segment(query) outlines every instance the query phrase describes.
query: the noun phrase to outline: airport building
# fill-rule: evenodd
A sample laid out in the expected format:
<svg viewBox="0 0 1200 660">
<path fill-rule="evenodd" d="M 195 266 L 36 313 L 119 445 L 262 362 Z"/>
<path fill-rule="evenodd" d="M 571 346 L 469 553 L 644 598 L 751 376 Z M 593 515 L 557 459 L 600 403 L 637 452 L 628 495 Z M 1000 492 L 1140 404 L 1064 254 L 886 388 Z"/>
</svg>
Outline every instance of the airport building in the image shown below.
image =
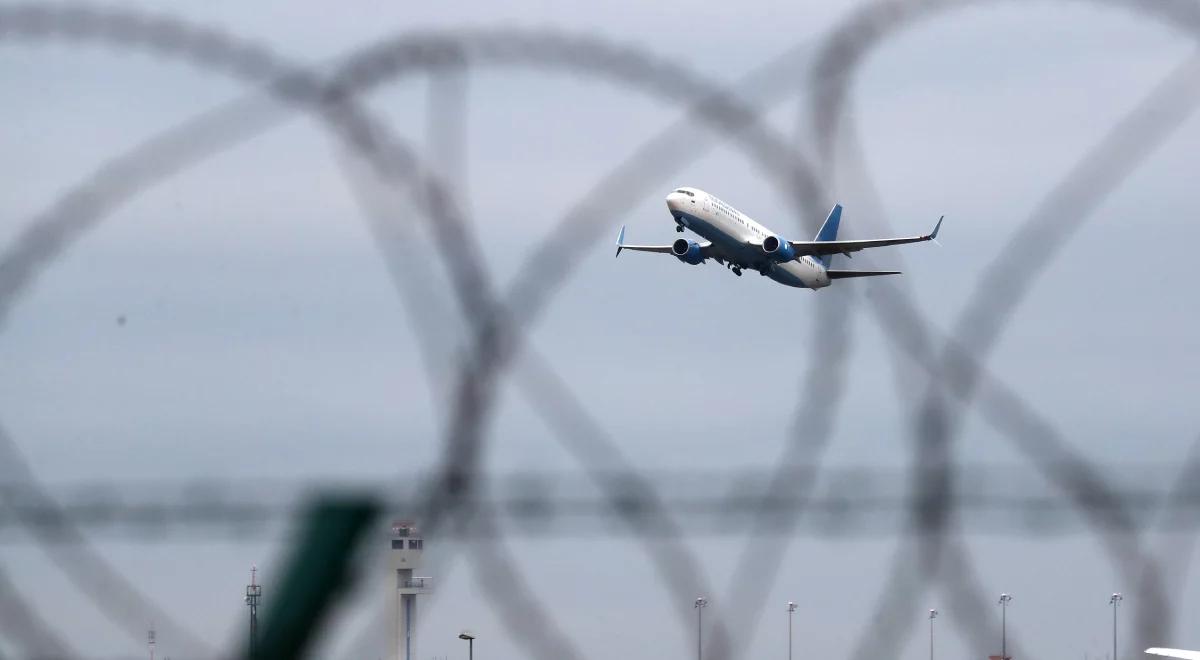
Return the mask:
<svg viewBox="0 0 1200 660">
<path fill-rule="evenodd" d="M 390 575 L 389 580 L 393 590 L 393 606 L 391 646 L 390 659 L 395 660 L 417 660 L 416 629 L 418 621 L 418 603 L 424 600 L 423 596 L 430 593 L 432 585 L 430 577 L 418 577 L 415 572 L 419 570 L 423 549 L 423 539 L 413 522 L 407 521 L 397 521 L 392 525 L 391 546 L 388 563 Z"/>
</svg>

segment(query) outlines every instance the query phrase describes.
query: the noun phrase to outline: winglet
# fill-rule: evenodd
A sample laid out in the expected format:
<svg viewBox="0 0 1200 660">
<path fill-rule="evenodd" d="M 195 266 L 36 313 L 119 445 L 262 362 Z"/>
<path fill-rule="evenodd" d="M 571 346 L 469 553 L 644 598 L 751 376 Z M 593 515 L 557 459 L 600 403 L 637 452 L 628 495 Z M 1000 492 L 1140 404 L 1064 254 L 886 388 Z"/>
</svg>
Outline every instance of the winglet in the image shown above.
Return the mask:
<svg viewBox="0 0 1200 660">
<path fill-rule="evenodd" d="M 619 255 L 623 247 L 623 244 L 625 232 L 625 225 L 622 225 L 621 229 L 618 235 L 616 242 L 616 252 L 615 257 Z"/>
<path fill-rule="evenodd" d="M 941 226 L 944 219 L 944 215 L 939 218 L 933 230 L 929 235 L 929 239 L 937 243 L 936 239 Z"/>
</svg>

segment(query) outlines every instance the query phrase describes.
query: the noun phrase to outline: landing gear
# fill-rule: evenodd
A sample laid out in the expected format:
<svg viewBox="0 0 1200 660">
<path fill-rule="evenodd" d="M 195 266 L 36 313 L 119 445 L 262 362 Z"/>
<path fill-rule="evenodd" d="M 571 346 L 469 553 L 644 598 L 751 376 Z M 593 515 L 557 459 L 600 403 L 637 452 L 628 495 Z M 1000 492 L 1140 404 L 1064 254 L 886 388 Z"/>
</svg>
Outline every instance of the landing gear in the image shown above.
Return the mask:
<svg viewBox="0 0 1200 660">
<path fill-rule="evenodd" d="M 734 266 L 736 267 L 731 268 L 735 275 L 740 276 L 738 277 L 742 276 L 742 269 L 739 267 Z"/>
<path fill-rule="evenodd" d="M 677 224 L 675 230 L 680 233 L 684 232 L 684 226 L 681 224 Z"/>
</svg>

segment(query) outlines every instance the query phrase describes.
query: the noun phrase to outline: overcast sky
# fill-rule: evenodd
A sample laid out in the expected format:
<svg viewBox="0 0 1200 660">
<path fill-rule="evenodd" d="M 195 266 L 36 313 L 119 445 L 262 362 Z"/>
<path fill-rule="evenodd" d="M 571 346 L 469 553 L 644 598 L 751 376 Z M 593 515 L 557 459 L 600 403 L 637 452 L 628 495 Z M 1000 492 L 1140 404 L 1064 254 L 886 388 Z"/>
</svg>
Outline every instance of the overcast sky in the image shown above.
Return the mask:
<svg viewBox="0 0 1200 660">
<path fill-rule="evenodd" d="M 377 480 L 418 474 L 436 464 L 446 405 L 445 388 L 461 351 L 462 324 L 438 260 L 428 260 L 432 300 L 417 312 L 401 304 L 346 176 L 344 151 L 311 116 L 298 115 L 135 196 L 53 262 L 12 311 L 0 347 L 0 417 L 41 479 L 57 488 L 106 480 L 149 489 L 198 479 Z M 873 255 L 870 265 L 903 268 L 903 285 L 940 335 L 952 328 L 981 274 L 1015 229 L 1088 149 L 1193 51 L 1186 38 L 1161 24 L 1081 4 L 1015 3 L 945 14 L 889 38 L 865 60 L 852 86 L 851 113 L 875 195 L 848 178 L 815 208 L 844 203 L 843 235 L 865 239 L 873 226 L 904 234 L 924 232 L 943 213 L 942 247 L 910 246 Z M 911 397 L 899 397 L 889 332 L 863 304 L 884 290 L 875 282 L 842 283 L 817 293 L 781 287 L 750 273 L 738 279 L 715 263 L 695 268 L 658 255 L 626 254 L 615 261 L 607 238 L 579 245 L 572 274 L 531 329 L 531 341 L 638 467 L 687 473 L 773 467 L 788 441 L 806 367 L 825 344 L 817 298 L 847 296 L 856 310 L 845 394 L 825 461 L 901 472 L 911 464 Z M 1195 175 L 1200 123 L 1190 119 L 1109 195 L 1023 301 L 988 361 L 989 369 L 1065 433 L 1079 452 L 1105 465 L 1181 462 L 1200 427 L 1200 301 L 1193 292 Z M 260 42 L 300 64 L 324 65 L 384 36 L 430 28 L 537 27 L 583 32 L 651 52 L 730 85 L 787 49 L 813 42 L 852 12 L 854 3 L 639 3 L 173 2 L 159 9 Z M 506 287 L 542 236 L 603 176 L 683 114 L 681 103 L 586 77 L 526 69 L 480 67 L 467 73 L 466 153 L 451 186 L 471 218 L 495 282 Z M 0 40 L 0 240 L 8 244 L 31 219 L 108 160 L 150 137 L 247 93 L 238 80 L 144 52 Z M 639 544 L 625 535 L 526 539 L 517 534 L 506 540 L 531 586 L 578 648 L 590 657 L 687 657 L 695 641 Z M 986 595 L 1014 592 L 1009 628 L 1029 655 L 1051 658 L 1099 657 L 1109 649 L 1108 593 L 1126 590 L 1094 537 L 1080 533 L 1047 536 L 988 534 L 966 537 Z M 808 533 L 790 541 L 763 620 L 742 631 L 750 658 L 784 653 L 784 602 L 798 599 L 796 657 L 843 657 L 867 627 L 899 539 L 886 535 L 833 540 Z M 235 542 L 224 536 L 158 541 L 99 538 L 102 554 L 199 635 L 219 646 L 244 634 L 242 591 L 251 563 L 262 565 L 268 605 L 287 538 Z M 645 198 L 615 200 L 606 238 L 625 223 L 630 242 L 669 242 L 676 237 L 662 198 L 677 185 L 700 186 L 792 239 L 809 232 L 773 179 L 723 136 L 697 124 L 694 156 L 658 176 Z M 474 630 L 482 658 L 525 657 L 457 547 L 432 539 L 426 554 L 448 550 L 421 627 L 420 657 L 463 656 L 458 630 Z M 103 657 L 140 657 L 143 648 L 109 624 L 23 534 L 7 533 L 0 555 L 15 583 L 81 652 Z M 485 465 L 499 474 L 523 470 L 582 471 L 516 389 L 506 385 L 488 432 Z M 401 137 L 426 145 L 428 79 L 416 74 L 377 89 L 366 101 Z M 979 659 L 999 648 L 973 648 L 953 630 L 954 610 L 926 590 L 908 599 L 915 636 L 895 656 L 915 660 L 927 653 L 923 613 L 941 608 L 939 656 Z M 718 618 L 745 537 L 707 532 L 685 539 L 716 587 L 707 616 Z M 957 455 L 967 462 L 1025 465 L 1003 437 L 972 416 Z M 352 640 L 383 601 L 384 569 L 374 564 L 329 649 Z M 797 93 L 810 61 L 801 57 L 770 99 L 769 122 L 783 136 L 797 134 Z M 1196 599 L 1178 601 L 1176 638 L 1154 642 L 1200 649 Z M 440 341 L 430 360 L 444 380 L 430 386 L 413 315 L 439 329 Z M 418 233 L 410 250 L 432 252 L 434 244 Z M 159 655 L 186 655 L 161 638 Z"/>
</svg>

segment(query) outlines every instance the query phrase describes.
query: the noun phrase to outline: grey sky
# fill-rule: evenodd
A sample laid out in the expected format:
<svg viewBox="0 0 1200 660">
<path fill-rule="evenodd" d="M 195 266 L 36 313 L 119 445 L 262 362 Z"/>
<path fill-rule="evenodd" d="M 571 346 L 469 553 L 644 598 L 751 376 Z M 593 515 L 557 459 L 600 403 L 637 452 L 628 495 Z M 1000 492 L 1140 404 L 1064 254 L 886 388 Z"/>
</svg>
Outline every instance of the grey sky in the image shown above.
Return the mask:
<svg viewBox="0 0 1200 660">
<path fill-rule="evenodd" d="M 57 260 L 15 310 L 0 345 L 0 416 L 40 476 L 54 486 L 109 479 L 130 484 L 190 479 L 373 480 L 423 471 L 437 461 L 444 406 L 429 389 L 412 329 L 345 179 L 337 145 L 315 121 L 302 115 L 144 193 Z M 874 264 L 904 267 L 907 285 L 938 332 L 951 328 L 985 264 L 1081 154 L 1193 49 L 1178 33 L 1113 10 L 1038 3 L 952 13 L 899 34 L 870 57 L 853 86 L 853 115 L 887 222 L 899 233 L 923 232 L 944 212 L 943 249 L 922 245 L 876 254 Z M 573 276 L 532 330 L 532 340 L 638 467 L 681 471 L 770 467 L 785 445 L 804 370 L 825 341 L 813 322 L 818 296 L 879 296 L 871 283 L 846 284 L 815 294 L 643 254 L 613 255 L 608 239 L 581 249 Z M 1199 308 L 1193 290 L 1195 173 L 1200 124 L 1192 119 L 1109 197 L 1026 299 L 987 364 L 1090 457 L 1102 463 L 1181 461 L 1200 427 L 1194 389 L 1200 378 Z M 300 63 L 321 64 L 384 35 L 419 29 L 503 26 L 552 27 L 595 34 L 645 48 L 725 82 L 833 26 L 853 5 L 747 1 L 735 5 L 543 3 L 198 3 L 161 9 L 258 39 Z M 613 85 L 559 74 L 503 69 L 469 74 L 468 159 L 460 188 L 498 283 L 508 283 L 536 242 L 582 194 L 641 143 L 678 119 L 682 108 Z M 245 92 L 233 81 L 174 62 L 99 48 L 1 42 L 0 239 L 6 242 L 36 213 L 106 160 L 148 137 Z M 636 542 L 623 536 L 506 541 L 559 625 L 588 657 L 677 657 L 692 652 L 693 629 L 679 629 L 667 593 Z M 969 536 L 986 593 L 1012 592 L 1011 629 L 1029 655 L 1076 658 L 1108 649 L 1107 593 L 1122 589 L 1094 538 L 1080 534 L 1048 537 Z M 784 602 L 798 599 L 797 657 L 843 657 L 866 627 L 898 539 L 825 539 L 806 534 L 791 542 L 762 623 L 748 631 L 747 657 L 768 657 L 785 649 Z M 199 542 L 191 537 L 173 542 L 99 541 L 103 554 L 200 635 L 218 644 L 242 635 L 241 591 L 251 562 L 262 565 L 268 603 L 286 538 Z M 908 400 L 898 401 L 886 329 L 863 312 L 855 315 L 850 378 L 826 461 L 904 470 L 910 458 Z M 675 238 L 661 197 L 676 184 L 706 188 L 763 223 L 793 236 L 802 234 L 787 201 L 742 153 L 725 143 L 689 162 L 610 226 L 627 224 L 630 240 L 651 242 Z M 422 656 L 462 655 L 457 631 L 469 626 L 490 658 L 523 658 L 457 547 L 434 575 L 439 585 L 422 627 Z M 96 656 L 140 656 L 141 646 L 115 631 L 22 536 L 0 546 L 4 565 L 76 647 Z M 581 469 L 509 385 L 490 428 L 485 464 L 498 472 Z M 368 104 L 409 140 L 424 140 L 427 83 L 416 75 L 370 95 Z M 954 611 L 928 592 L 911 597 L 913 639 L 897 656 L 917 660 L 926 654 L 923 612 L 942 608 L 940 657 L 977 658 L 999 650 L 971 648 L 953 631 Z M 708 614 L 718 618 L 743 537 L 704 534 L 686 539 L 718 587 Z M 958 455 L 967 461 L 1018 464 L 1021 458 L 994 431 L 972 417 Z M 380 602 L 380 584 L 367 584 L 346 614 L 330 649 L 355 637 Z M 1200 649 L 1195 599 L 1178 601 L 1176 637 L 1160 643 Z M 865 237 L 861 189 L 838 190 L 847 236 Z M 794 95 L 768 116 L 789 136 L 796 126 Z M 461 321 L 448 298 L 438 317 L 450 338 L 461 336 Z M 437 359 L 448 372 L 456 365 L 453 341 Z M 159 653 L 182 658 L 163 638 Z"/>
</svg>

